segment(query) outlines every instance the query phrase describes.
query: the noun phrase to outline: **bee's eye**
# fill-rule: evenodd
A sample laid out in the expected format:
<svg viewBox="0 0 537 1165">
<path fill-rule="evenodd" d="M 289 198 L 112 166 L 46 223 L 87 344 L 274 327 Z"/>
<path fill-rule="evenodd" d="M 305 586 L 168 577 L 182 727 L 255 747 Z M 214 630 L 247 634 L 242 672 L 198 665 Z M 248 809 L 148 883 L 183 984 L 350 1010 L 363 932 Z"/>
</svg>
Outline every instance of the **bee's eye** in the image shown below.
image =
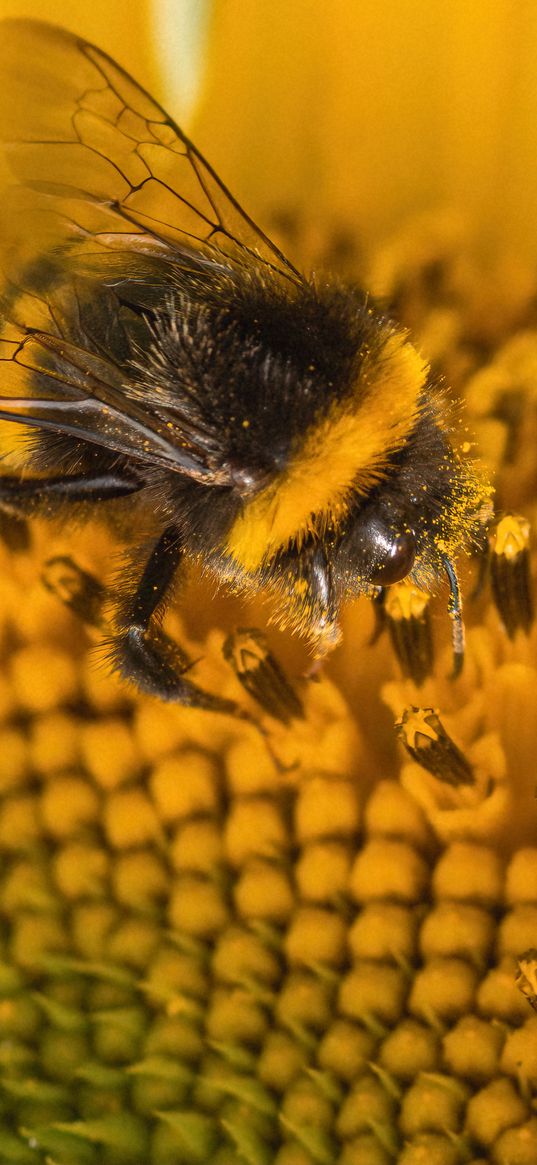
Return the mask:
<svg viewBox="0 0 537 1165">
<path fill-rule="evenodd" d="M 414 562 L 416 551 L 416 541 L 413 532 L 405 532 L 396 534 L 378 529 L 374 538 L 375 554 L 376 563 L 374 571 L 369 578 L 374 585 L 386 586 L 401 581 L 410 573 Z"/>
</svg>

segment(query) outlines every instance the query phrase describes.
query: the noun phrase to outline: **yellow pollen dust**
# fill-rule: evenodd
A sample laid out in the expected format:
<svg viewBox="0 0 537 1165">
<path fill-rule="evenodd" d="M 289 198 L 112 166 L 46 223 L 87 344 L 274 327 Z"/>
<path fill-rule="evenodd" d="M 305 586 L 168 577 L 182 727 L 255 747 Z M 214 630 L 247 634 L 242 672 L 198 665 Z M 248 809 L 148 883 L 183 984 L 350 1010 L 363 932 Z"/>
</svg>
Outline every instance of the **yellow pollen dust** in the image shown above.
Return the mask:
<svg viewBox="0 0 537 1165">
<path fill-rule="evenodd" d="M 417 419 L 420 394 L 427 376 L 428 366 L 404 336 L 389 333 L 380 357 L 365 359 L 353 394 L 336 404 L 309 430 L 292 455 L 284 471 L 249 502 L 230 530 L 224 549 L 245 570 L 254 571 L 293 539 L 301 541 L 310 533 L 331 521 L 337 526 L 346 512 L 351 488 L 364 495 L 382 478 L 389 456 L 402 447 Z"/>
</svg>

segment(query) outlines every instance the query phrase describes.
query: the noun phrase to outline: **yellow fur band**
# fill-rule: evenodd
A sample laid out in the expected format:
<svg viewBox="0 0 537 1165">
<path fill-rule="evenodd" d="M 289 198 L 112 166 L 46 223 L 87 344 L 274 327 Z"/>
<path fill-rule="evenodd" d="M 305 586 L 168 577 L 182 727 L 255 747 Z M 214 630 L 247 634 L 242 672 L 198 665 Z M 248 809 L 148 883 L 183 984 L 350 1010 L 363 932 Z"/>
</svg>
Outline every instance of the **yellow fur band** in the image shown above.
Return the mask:
<svg viewBox="0 0 537 1165">
<path fill-rule="evenodd" d="M 364 495 L 382 479 L 389 457 L 403 446 L 417 419 L 420 395 L 427 376 L 428 366 L 404 336 L 390 331 L 381 353 L 364 357 L 355 393 L 338 402 L 307 431 L 282 473 L 247 503 L 228 534 L 224 550 L 246 571 L 254 571 L 293 539 L 301 541 L 314 530 L 322 531 L 328 523 L 337 524 L 345 514 L 351 490 Z"/>
</svg>

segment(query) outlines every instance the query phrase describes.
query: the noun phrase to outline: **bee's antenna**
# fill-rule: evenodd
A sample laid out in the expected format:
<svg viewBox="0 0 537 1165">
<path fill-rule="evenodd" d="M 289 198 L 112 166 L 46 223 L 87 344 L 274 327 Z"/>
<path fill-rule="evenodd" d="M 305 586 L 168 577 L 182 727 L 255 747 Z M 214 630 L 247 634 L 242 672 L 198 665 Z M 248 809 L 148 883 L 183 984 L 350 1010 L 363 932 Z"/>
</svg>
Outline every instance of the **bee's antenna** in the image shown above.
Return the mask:
<svg viewBox="0 0 537 1165">
<path fill-rule="evenodd" d="M 450 595 L 448 609 L 452 624 L 453 671 L 451 678 L 456 679 L 461 673 L 464 664 L 465 644 L 465 633 L 462 612 L 462 600 L 458 578 L 453 564 L 446 555 L 442 555 L 442 559 L 450 587 Z"/>
</svg>

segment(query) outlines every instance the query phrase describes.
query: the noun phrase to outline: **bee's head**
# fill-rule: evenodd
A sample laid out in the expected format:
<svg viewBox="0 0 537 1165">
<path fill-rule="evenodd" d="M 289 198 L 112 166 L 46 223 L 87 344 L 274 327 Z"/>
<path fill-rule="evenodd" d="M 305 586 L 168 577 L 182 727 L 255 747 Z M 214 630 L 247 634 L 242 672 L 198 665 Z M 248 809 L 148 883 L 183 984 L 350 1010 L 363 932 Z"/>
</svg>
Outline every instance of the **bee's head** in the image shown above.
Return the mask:
<svg viewBox="0 0 537 1165">
<path fill-rule="evenodd" d="M 490 489 L 477 474 L 472 463 L 465 460 L 453 447 L 446 432 L 441 400 L 431 385 L 416 426 L 394 460 L 381 485 L 364 504 L 357 499 L 349 511 L 344 529 L 340 531 L 335 547 L 333 572 L 342 594 L 360 591 L 365 583 L 386 587 L 408 577 L 422 589 L 430 589 L 443 575 L 449 587 L 448 608 L 452 624 L 453 676 L 459 675 L 464 660 L 464 628 L 462 620 L 462 604 L 454 561 L 460 554 L 481 543 L 484 525 L 490 516 Z"/>
<path fill-rule="evenodd" d="M 311 528 L 303 538 L 295 537 L 266 564 L 266 574 L 287 594 L 290 607 L 287 620 L 302 628 L 323 650 L 337 640 L 338 611 L 342 598 L 368 594 L 408 578 L 425 590 L 447 576 L 451 593 L 450 611 L 458 616 L 458 625 L 454 627 L 454 641 L 462 636 L 456 576 L 451 561 L 479 539 L 487 506 L 488 488 L 476 477 L 474 467 L 453 448 L 446 425 L 442 400 L 434 384 L 427 379 L 420 395 L 420 409 L 409 433 L 386 461 L 376 480 L 365 490 L 358 476 L 338 508 L 311 517 Z M 456 657 L 463 652 L 460 646 L 455 648 Z"/>
</svg>

